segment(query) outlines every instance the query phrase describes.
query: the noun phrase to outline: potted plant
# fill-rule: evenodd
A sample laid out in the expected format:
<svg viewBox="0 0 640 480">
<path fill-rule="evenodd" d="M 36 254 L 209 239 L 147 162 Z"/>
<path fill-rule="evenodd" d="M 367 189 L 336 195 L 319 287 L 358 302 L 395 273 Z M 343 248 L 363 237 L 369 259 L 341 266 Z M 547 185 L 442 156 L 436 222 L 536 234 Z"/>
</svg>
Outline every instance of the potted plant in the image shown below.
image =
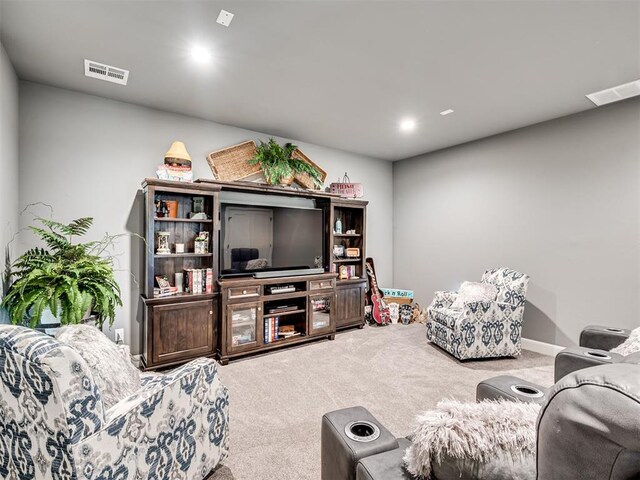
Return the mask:
<svg viewBox="0 0 640 480">
<path fill-rule="evenodd" d="M 297 146 L 287 142 L 284 146 L 279 145 L 272 137 L 268 142 L 260 141 L 253 158 L 249 160 L 249 164 L 254 165 L 259 164 L 263 171 L 267 183 L 271 185 L 290 185 L 293 181 L 295 174 L 307 174 L 318 187 L 322 185 L 321 173 L 312 165 L 302 160 L 293 157 L 294 152 L 297 148 Z"/>
<path fill-rule="evenodd" d="M 28 227 L 46 244 L 46 248 L 34 247 L 21 256 L 9 267 L 11 283 L 2 301 L 2 305 L 8 313 L 12 324 L 27 324 L 33 328 L 40 323 L 44 312 L 48 309 L 58 318 L 61 324 L 78 324 L 85 318 L 88 311 L 92 311 L 95 316 L 96 327 L 100 328 L 108 318 L 110 326 L 115 318 L 115 308 L 122 305 L 120 289 L 114 278 L 112 258 L 104 252 L 113 243 L 113 237 L 106 235 L 102 240 L 76 244 L 73 237 L 79 237 L 85 234 L 93 224 L 93 219 L 89 217 L 80 218 L 66 224 L 43 218 L 36 217 L 43 227 L 35 226 Z"/>
</svg>

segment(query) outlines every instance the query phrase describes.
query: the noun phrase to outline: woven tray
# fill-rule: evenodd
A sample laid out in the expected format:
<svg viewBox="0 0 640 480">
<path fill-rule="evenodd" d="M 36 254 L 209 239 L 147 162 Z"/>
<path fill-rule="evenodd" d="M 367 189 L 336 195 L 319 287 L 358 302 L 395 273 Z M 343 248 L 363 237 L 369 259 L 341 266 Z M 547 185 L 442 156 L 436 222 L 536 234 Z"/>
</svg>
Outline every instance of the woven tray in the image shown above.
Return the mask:
<svg viewBox="0 0 640 480">
<path fill-rule="evenodd" d="M 244 179 L 254 174 L 261 172 L 261 168 L 259 164 L 251 165 L 247 162 L 255 155 L 256 149 L 256 145 L 254 141 L 248 141 L 243 143 L 210 153 L 207 157 L 207 161 L 216 180 L 232 181 Z"/>
<path fill-rule="evenodd" d="M 296 148 L 292 154 L 292 158 L 298 159 L 315 167 L 320 173 L 320 177 L 322 184 L 326 178 L 327 174 L 324 170 L 315 163 L 300 150 Z M 316 186 L 313 180 L 309 175 L 303 173 L 299 173 L 295 175 L 294 180 L 299 184 L 303 186 L 308 189 L 319 189 L 321 188 Z"/>
</svg>

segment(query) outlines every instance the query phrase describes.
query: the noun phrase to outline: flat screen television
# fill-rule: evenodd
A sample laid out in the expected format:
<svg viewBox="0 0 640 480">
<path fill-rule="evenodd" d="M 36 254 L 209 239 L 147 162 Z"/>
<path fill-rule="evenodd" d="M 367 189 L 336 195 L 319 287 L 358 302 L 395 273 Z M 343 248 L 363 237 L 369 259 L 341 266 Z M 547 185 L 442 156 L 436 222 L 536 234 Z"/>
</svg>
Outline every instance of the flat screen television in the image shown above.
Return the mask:
<svg viewBox="0 0 640 480">
<path fill-rule="evenodd" d="M 290 207 L 262 205 L 230 204 L 222 203 L 221 209 L 220 256 L 221 276 L 225 277 L 286 270 L 300 270 L 323 267 L 324 231 L 323 210 L 316 208 Z"/>
</svg>

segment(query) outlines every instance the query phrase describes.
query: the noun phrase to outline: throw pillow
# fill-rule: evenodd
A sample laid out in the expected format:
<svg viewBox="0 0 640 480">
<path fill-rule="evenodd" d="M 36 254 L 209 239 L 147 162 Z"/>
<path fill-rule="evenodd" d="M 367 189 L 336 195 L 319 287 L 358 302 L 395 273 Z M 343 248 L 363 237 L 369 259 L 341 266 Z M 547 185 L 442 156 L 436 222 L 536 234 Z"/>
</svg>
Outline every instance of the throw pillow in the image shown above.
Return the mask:
<svg viewBox="0 0 640 480">
<path fill-rule="evenodd" d="M 495 301 L 497 296 L 497 289 L 493 284 L 478 282 L 463 282 L 453 303 L 452 303 L 451 308 L 458 309 L 463 309 L 466 303 L 482 301 Z"/>
<path fill-rule="evenodd" d="M 536 404 L 503 400 L 468 403 L 451 400 L 445 400 L 438 403 L 435 410 L 423 412 L 416 417 L 417 425 L 412 436 L 413 444 L 406 450 L 404 459 L 408 472 L 421 478 L 429 478 L 432 473 L 436 474 L 438 479 L 450 478 L 446 472 L 454 472 L 454 478 L 508 478 L 535 479 L 536 421 L 540 406 Z M 513 472 L 520 472 L 518 477 Z"/>
<path fill-rule="evenodd" d="M 122 352 L 121 348 L 94 326 L 80 324 L 65 326 L 56 333 L 56 339 L 71 346 L 81 355 L 88 365 L 92 373 L 94 381 L 100 393 L 105 410 L 111 407 L 121 400 L 135 393 L 140 387 L 140 372 Z"/>
<path fill-rule="evenodd" d="M 632 331 L 630 335 L 623 343 L 616 347 L 610 350 L 611 352 L 620 354 L 626 356 L 640 351 L 640 326 Z"/>
</svg>

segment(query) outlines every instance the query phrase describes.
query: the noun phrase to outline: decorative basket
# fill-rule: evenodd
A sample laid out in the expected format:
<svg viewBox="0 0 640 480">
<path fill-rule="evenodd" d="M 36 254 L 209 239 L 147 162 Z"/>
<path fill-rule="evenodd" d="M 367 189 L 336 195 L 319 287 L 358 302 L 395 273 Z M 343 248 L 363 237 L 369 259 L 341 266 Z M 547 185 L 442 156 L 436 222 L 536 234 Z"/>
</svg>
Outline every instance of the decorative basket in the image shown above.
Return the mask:
<svg viewBox="0 0 640 480">
<path fill-rule="evenodd" d="M 292 158 L 297 159 L 309 164 L 314 167 L 319 171 L 320 175 L 321 182 L 323 183 L 326 178 L 327 174 L 324 170 L 303 153 L 300 149 L 296 148 L 292 154 Z M 295 181 L 302 186 L 308 189 L 320 189 L 320 187 L 316 186 L 312 178 L 308 175 L 304 173 L 297 173 L 294 178 Z"/>
<path fill-rule="evenodd" d="M 259 164 L 251 165 L 247 162 L 256 154 L 256 145 L 254 141 L 248 141 L 243 143 L 210 153 L 207 157 L 207 161 L 211 169 L 214 176 L 217 180 L 230 181 L 241 180 L 262 171 Z"/>
</svg>

